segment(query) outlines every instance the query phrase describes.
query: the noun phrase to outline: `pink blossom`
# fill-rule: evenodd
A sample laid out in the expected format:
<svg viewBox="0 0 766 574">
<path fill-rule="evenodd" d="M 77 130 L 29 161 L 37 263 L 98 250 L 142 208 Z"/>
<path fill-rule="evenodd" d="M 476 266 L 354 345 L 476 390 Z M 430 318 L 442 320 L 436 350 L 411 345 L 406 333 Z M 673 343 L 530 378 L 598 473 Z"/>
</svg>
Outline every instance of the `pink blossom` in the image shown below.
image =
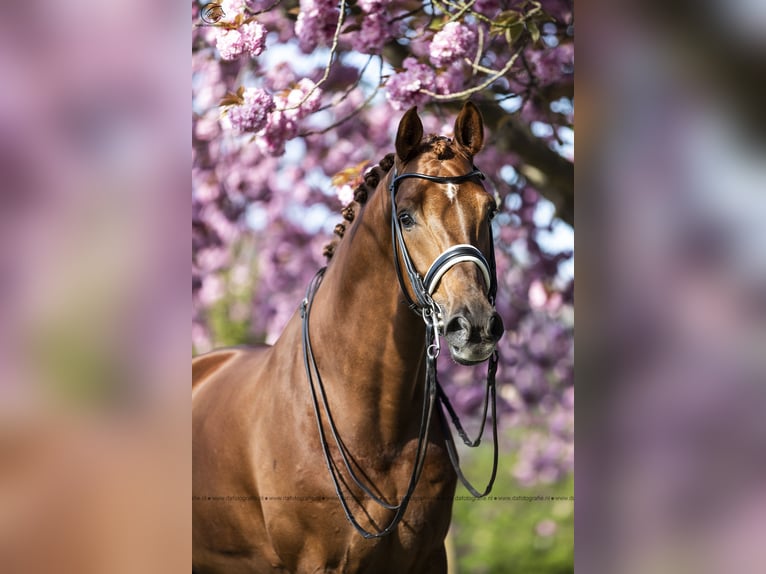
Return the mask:
<svg viewBox="0 0 766 574">
<path fill-rule="evenodd" d="M 243 13 L 245 8 L 245 0 L 222 0 L 220 4 L 223 12 L 223 18 L 225 21 L 232 22 L 235 20 L 237 14 Z"/>
<path fill-rule="evenodd" d="M 219 198 L 221 193 L 220 187 L 216 181 L 212 178 L 208 178 L 206 179 L 200 178 L 198 183 L 193 188 L 193 197 L 195 197 L 201 202 L 209 203 Z"/>
<path fill-rule="evenodd" d="M 383 0 L 358 0 L 357 4 L 362 10 L 368 14 L 370 14 L 381 9 L 384 3 Z"/>
<path fill-rule="evenodd" d="M 285 143 L 298 135 L 298 121 L 315 112 L 319 108 L 321 101 L 321 89 L 315 87 L 314 82 L 307 78 L 302 78 L 293 89 L 286 93 L 277 94 L 274 98 L 274 109 L 269 114 L 262 132 L 258 140 L 259 147 L 265 152 L 273 156 L 281 155 L 284 151 Z M 311 94 L 307 99 L 303 101 L 310 92 Z"/>
<path fill-rule="evenodd" d="M 430 47 L 430 60 L 435 66 L 440 67 L 447 65 L 465 57 L 475 42 L 475 34 L 472 30 L 458 22 L 454 21 L 447 24 L 438 32 L 435 34 Z"/>
<path fill-rule="evenodd" d="M 295 32 L 298 37 L 300 49 L 306 53 L 310 53 L 320 44 L 328 44 L 335 32 L 339 15 L 337 4 L 334 0 L 300 0 L 300 11 L 295 26 Z"/>
<path fill-rule="evenodd" d="M 243 96 L 244 102 L 240 105 L 229 106 L 224 112 L 224 116 L 228 121 L 230 127 L 235 130 L 241 132 L 257 132 L 265 126 L 267 121 L 268 115 L 274 108 L 275 104 L 274 100 L 268 93 L 261 89 L 257 88 L 247 88 L 244 92 Z"/>
<path fill-rule="evenodd" d="M 216 29 L 216 46 L 222 58 L 226 60 L 232 60 L 237 58 L 247 52 L 253 57 L 256 57 L 262 53 L 265 47 L 266 30 L 259 22 L 251 21 L 235 29 L 219 28 Z"/>
<path fill-rule="evenodd" d="M 218 28 L 216 31 L 216 46 L 222 58 L 226 60 L 232 60 L 238 57 L 242 52 L 241 33 L 236 29 L 230 29 Z"/>
<path fill-rule="evenodd" d="M 278 108 L 282 107 L 278 103 L 277 108 L 269 114 L 265 126 L 256 142 L 259 148 L 264 152 L 272 156 L 278 156 L 284 153 L 286 141 L 290 140 L 296 136 L 298 131 L 296 121 L 289 117 L 287 113 Z M 274 98 L 278 101 L 285 101 L 280 95 Z"/>
<path fill-rule="evenodd" d="M 386 10 L 382 0 L 365 0 L 359 4 L 363 11 L 361 22 L 361 27 L 358 31 L 350 33 L 351 46 L 356 51 L 367 54 L 378 54 L 385 44 L 394 35 L 393 28 L 389 23 L 390 12 Z"/>
<path fill-rule="evenodd" d="M 449 94 L 457 92 L 464 88 L 465 78 L 462 66 L 458 61 L 450 66 L 436 77 L 435 83 L 436 87 L 436 92 L 442 94 Z"/>
<path fill-rule="evenodd" d="M 259 23 L 254 20 L 243 25 L 240 29 L 243 39 L 244 49 L 253 57 L 259 56 L 263 51 L 265 47 L 266 29 Z"/>
<path fill-rule="evenodd" d="M 205 306 L 209 306 L 222 298 L 226 290 L 220 277 L 216 275 L 205 275 L 202 280 L 202 285 L 198 294 L 199 300 L 200 303 Z"/>
<path fill-rule="evenodd" d="M 316 87 L 315 83 L 311 80 L 307 78 L 303 78 L 297 83 L 296 87 L 289 92 L 286 103 L 289 108 L 297 107 L 297 110 L 291 110 L 300 120 L 319 109 L 321 101 L 321 89 Z M 303 101 L 307 96 L 307 100 Z"/>
<path fill-rule="evenodd" d="M 352 37 L 352 48 L 360 53 L 371 54 L 379 53 L 382 48 L 391 37 L 391 28 L 387 20 L 386 12 L 379 12 L 364 16 L 360 31 Z"/>
<path fill-rule="evenodd" d="M 296 76 L 291 64 L 283 61 L 275 65 L 270 66 L 264 72 L 263 78 L 267 87 L 273 91 L 281 91 L 286 89 L 295 82 Z"/>
<path fill-rule="evenodd" d="M 435 73 L 430 67 L 418 62 L 415 58 L 407 57 L 403 63 L 403 71 L 390 78 L 386 86 L 387 90 L 387 96 L 393 108 L 397 110 L 405 109 L 413 105 L 419 105 L 428 101 L 429 96 L 420 91 L 424 89 L 432 91 L 435 87 Z"/>
<path fill-rule="evenodd" d="M 574 65 L 574 48 L 572 42 L 568 43 L 563 43 L 553 48 L 531 51 L 527 53 L 527 60 L 531 68 L 538 85 L 544 86 L 561 81 L 562 76 L 568 75 L 572 76 Z"/>
<path fill-rule="evenodd" d="M 201 211 L 200 217 L 207 225 L 210 229 L 216 233 L 219 238 L 228 243 L 236 239 L 239 235 L 239 229 L 236 222 L 230 220 L 224 212 L 215 203 L 209 203 Z"/>
<path fill-rule="evenodd" d="M 198 118 L 198 120 L 194 126 L 194 137 L 200 140 L 206 141 L 210 141 L 216 138 L 220 133 L 220 128 L 218 120 L 218 115 L 213 107 L 212 108 Z"/>
<path fill-rule="evenodd" d="M 196 262 L 200 269 L 210 272 L 222 269 L 229 263 L 230 255 L 228 249 L 221 247 L 204 247 L 197 252 Z"/>
</svg>

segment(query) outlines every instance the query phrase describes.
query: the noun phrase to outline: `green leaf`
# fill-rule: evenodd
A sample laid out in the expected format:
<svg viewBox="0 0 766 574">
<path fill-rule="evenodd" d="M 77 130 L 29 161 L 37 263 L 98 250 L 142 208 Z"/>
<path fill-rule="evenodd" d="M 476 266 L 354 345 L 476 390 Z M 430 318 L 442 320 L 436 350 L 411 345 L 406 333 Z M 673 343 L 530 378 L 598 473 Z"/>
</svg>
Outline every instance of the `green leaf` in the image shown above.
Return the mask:
<svg viewBox="0 0 766 574">
<path fill-rule="evenodd" d="M 507 10 L 500 13 L 496 18 L 493 24 L 502 27 L 507 27 L 521 19 L 521 14 L 514 10 Z"/>
<path fill-rule="evenodd" d="M 524 30 L 524 26 L 523 22 L 518 22 L 506 29 L 506 39 L 509 45 L 519 37 Z"/>
<path fill-rule="evenodd" d="M 445 17 L 440 19 L 432 19 L 429 23 L 427 29 L 437 32 L 441 30 L 449 21 L 449 17 Z"/>
<path fill-rule="evenodd" d="M 529 21 L 527 24 L 527 30 L 529 31 L 531 39 L 533 44 L 539 40 L 540 36 L 540 31 L 538 25 L 533 21 Z"/>
<path fill-rule="evenodd" d="M 508 41 L 510 42 L 508 32 L 510 28 L 511 31 L 511 35 L 514 39 L 518 34 L 513 32 L 513 27 L 523 24 L 522 14 L 515 10 L 507 10 L 500 13 L 492 23 L 490 27 L 490 34 L 493 35 L 505 34 Z"/>
</svg>

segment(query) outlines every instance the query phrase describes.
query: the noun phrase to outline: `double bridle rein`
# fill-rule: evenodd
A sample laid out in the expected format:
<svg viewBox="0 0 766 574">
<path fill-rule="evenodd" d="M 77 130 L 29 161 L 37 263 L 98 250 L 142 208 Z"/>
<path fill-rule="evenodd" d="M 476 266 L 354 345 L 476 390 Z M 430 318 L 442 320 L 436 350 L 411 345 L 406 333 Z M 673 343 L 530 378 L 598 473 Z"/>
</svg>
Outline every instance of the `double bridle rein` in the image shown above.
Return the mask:
<svg viewBox="0 0 766 574">
<path fill-rule="evenodd" d="M 484 174 L 475 167 L 470 173 L 452 177 L 443 177 L 417 173 L 404 173 L 398 176 L 395 168 L 389 187 L 391 202 L 391 227 L 395 267 L 401 290 L 411 309 L 423 319 L 426 327 L 426 379 L 424 387 L 424 397 L 415 460 L 407 489 L 399 504 L 389 504 L 371 491 L 370 487 L 363 483 L 351 467 L 346 448 L 339 436 L 329 408 L 325 391 L 312 349 L 309 333 L 309 317 L 313 301 L 327 267 L 321 268 L 310 283 L 301 306 L 304 364 L 325 460 L 337 495 L 347 519 L 365 539 L 378 538 L 391 533 L 402 519 L 423 470 L 427 449 L 427 442 L 434 405 L 438 399 L 442 408 L 438 409 L 439 418 L 445 437 L 445 443 L 451 463 L 460 480 L 473 496 L 479 498 L 489 494 L 495 480 L 498 462 L 498 447 L 495 376 L 498 362 L 497 351 L 493 352 L 488 361 L 487 385 L 484 400 L 481 429 L 476 439 L 469 439 L 453 407 L 437 379 L 436 360 L 440 353 L 439 329 L 441 322 L 441 311 L 431 297 L 443 275 L 452 267 L 460 263 L 468 262 L 476 264 L 484 277 L 489 301 L 494 305 L 497 288 L 496 266 L 491 231 L 489 260 L 476 247 L 466 244 L 453 245 L 437 257 L 423 277 L 417 271 L 408 253 L 396 208 L 396 192 L 401 181 L 410 178 L 422 179 L 440 184 L 457 184 L 474 179 L 485 180 Z M 337 466 L 332 459 L 329 446 L 322 423 L 319 406 L 320 399 L 326 414 L 329 428 L 347 472 L 355 484 L 378 505 L 396 512 L 386 527 L 376 532 L 370 532 L 361 526 L 351 512 L 342 490 Z M 478 446 L 482 437 L 490 403 L 492 408 L 493 438 L 493 467 L 489 481 L 483 492 L 478 492 L 465 477 L 459 466 L 455 443 L 444 410 L 448 413 L 452 422 L 465 445 L 472 448 Z M 414 300 L 407 290 L 400 262 L 400 255 L 414 295 Z"/>
</svg>

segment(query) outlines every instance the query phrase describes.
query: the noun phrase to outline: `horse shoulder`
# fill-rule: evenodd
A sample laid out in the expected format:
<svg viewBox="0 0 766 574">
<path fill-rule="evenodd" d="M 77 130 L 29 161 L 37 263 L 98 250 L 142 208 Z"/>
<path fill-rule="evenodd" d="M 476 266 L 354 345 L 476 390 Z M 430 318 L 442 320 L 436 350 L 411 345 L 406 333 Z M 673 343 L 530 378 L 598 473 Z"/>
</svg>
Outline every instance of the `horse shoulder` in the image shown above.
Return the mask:
<svg viewBox="0 0 766 574">
<path fill-rule="evenodd" d="M 237 355 L 239 351 L 236 349 L 221 349 L 197 356 L 192 359 L 192 389 L 193 391 L 217 371 L 221 369 L 224 365 Z"/>
<path fill-rule="evenodd" d="M 265 350 L 271 348 L 266 346 L 259 346 L 257 347 L 234 347 L 218 349 L 192 358 L 192 389 L 193 393 L 204 383 L 212 378 L 212 376 L 219 372 L 226 366 L 233 366 L 234 363 L 251 358 L 254 355 L 259 355 Z"/>
</svg>

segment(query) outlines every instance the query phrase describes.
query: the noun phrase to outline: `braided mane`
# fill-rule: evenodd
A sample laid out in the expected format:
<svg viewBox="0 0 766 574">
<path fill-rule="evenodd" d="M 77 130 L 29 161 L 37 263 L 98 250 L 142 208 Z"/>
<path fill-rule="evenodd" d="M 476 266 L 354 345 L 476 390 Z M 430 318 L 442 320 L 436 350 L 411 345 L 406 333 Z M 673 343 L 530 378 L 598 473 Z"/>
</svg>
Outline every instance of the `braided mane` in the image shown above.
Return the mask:
<svg viewBox="0 0 766 574">
<path fill-rule="evenodd" d="M 354 191 L 354 200 L 341 210 L 341 214 L 345 221 L 349 223 L 353 222 L 356 215 L 355 203 L 361 206 L 365 204 L 370 194 L 374 192 L 382 177 L 385 176 L 392 167 L 394 163 L 394 154 L 390 153 L 380 160 L 379 164 L 367 171 L 362 182 Z M 347 223 L 340 223 L 335 226 L 334 232 L 337 237 L 324 247 L 323 253 L 328 262 L 332 257 L 338 244 L 343 237 L 345 233 Z"/>
<path fill-rule="evenodd" d="M 347 224 L 353 222 L 357 212 L 354 204 L 364 205 L 370 194 L 374 192 L 381 179 L 387 174 L 394 164 L 394 154 L 390 153 L 380 160 L 379 164 L 367 171 L 362 182 L 354 191 L 354 200 L 341 210 L 341 215 L 345 221 L 336 225 L 334 231 L 336 237 L 324 247 L 323 254 L 329 262 L 345 233 Z M 433 153 L 440 160 L 447 160 L 452 159 L 461 152 L 456 147 L 451 139 L 443 136 L 428 134 L 417 148 L 416 154 Z"/>
</svg>

